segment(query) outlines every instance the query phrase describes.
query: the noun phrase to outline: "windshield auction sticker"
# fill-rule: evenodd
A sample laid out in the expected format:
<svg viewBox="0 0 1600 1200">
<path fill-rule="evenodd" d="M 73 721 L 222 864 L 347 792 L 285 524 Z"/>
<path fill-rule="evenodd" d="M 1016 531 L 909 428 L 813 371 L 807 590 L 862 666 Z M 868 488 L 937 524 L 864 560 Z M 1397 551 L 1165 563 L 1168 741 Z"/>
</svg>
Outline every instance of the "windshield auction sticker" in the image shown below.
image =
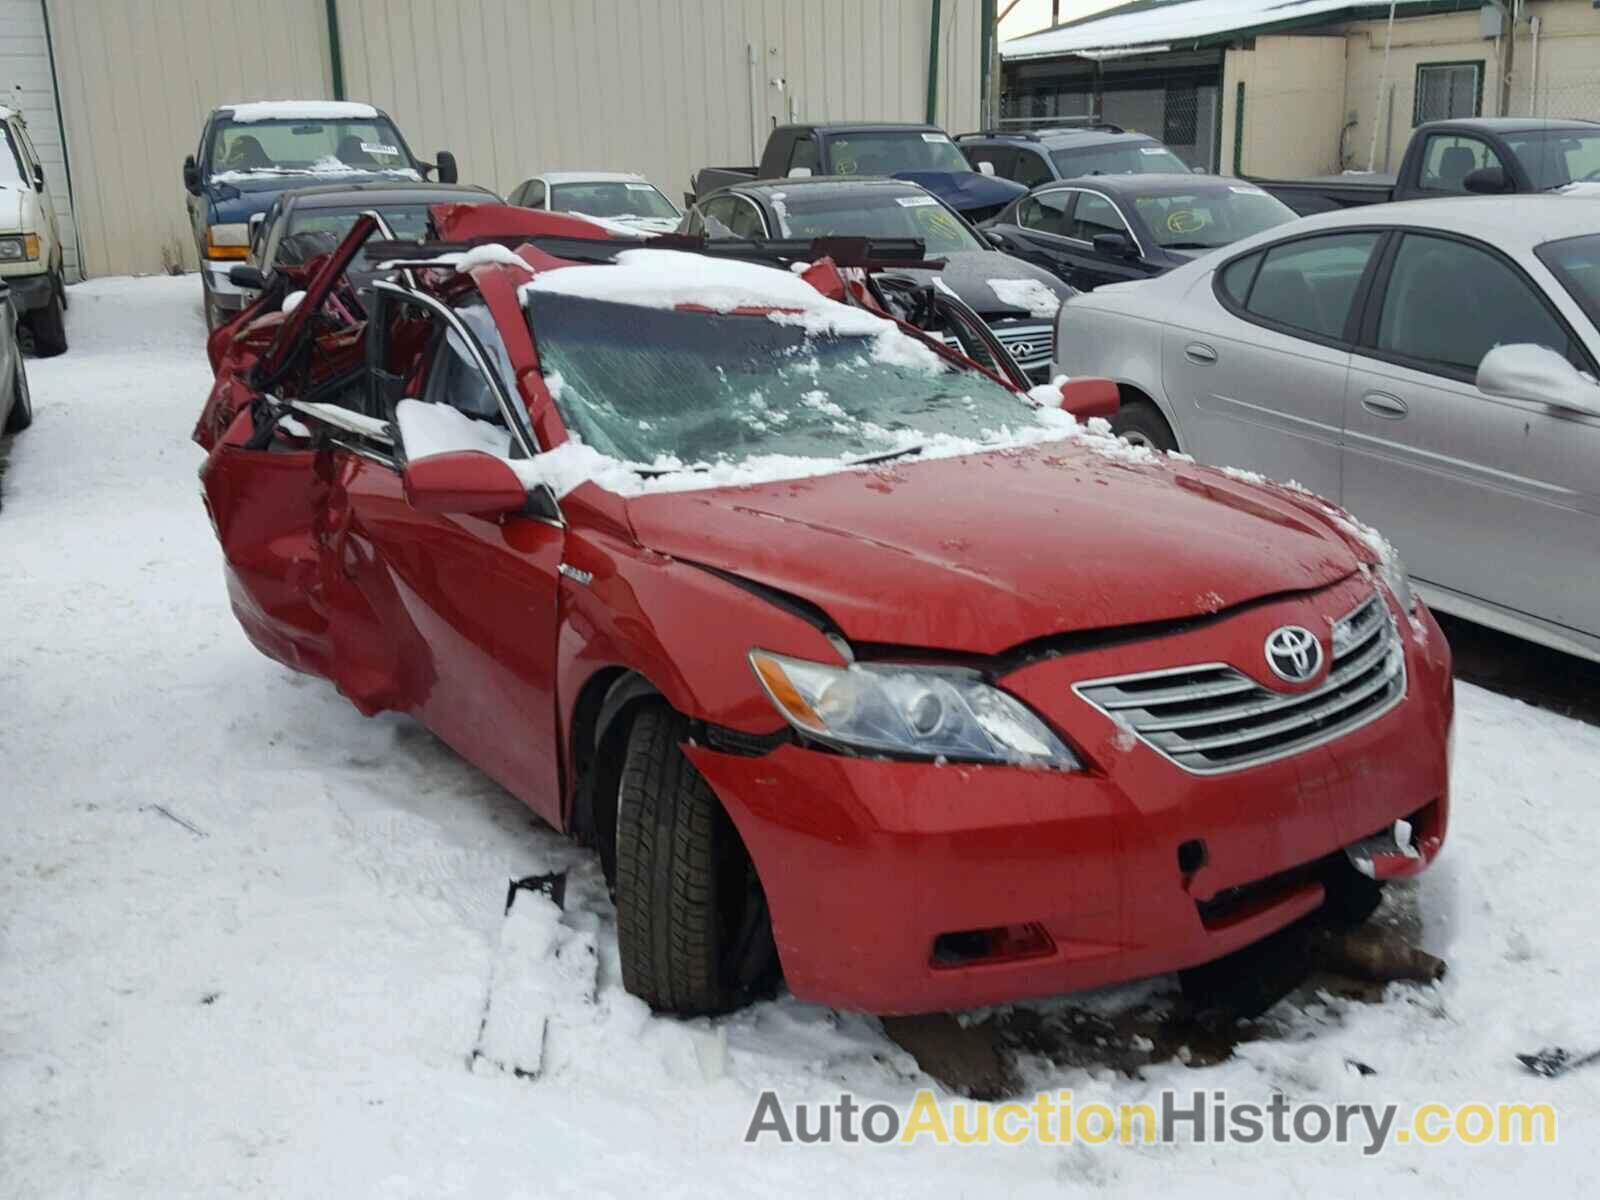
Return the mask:
<svg viewBox="0 0 1600 1200">
<path fill-rule="evenodd" d="M 1550 1103 L 1426 1103 L 1407 1109 L 1398 1104 L 1298 1102 L 1276 1092 L 1264 1103 L 1235 1101 L 1225 1090 L 1161 1091 L 1156 1101 L 1112 1103 L 1080 1098 L 1071 1090 L 1038 1093 L 1030 1099 L 994 1102 L 939 1097 L 930 1089 L 920 1089 L 909 1104 L 863 1103 L 851 1093 L 841 1093 L 836 1100 L 786 1104 L 770 1089 L 759 1096 L 742 1139 L 747 1143 L 822 1144 L 838 1143 L 972 1145 L 1145 1145 L 1182 1143 L 1216 1145 L 1339 1143 L 1370 1158 L 1395 1145 L 1549 1146 L 1557 1143 L 1557 1114 Z"/>
</svg>

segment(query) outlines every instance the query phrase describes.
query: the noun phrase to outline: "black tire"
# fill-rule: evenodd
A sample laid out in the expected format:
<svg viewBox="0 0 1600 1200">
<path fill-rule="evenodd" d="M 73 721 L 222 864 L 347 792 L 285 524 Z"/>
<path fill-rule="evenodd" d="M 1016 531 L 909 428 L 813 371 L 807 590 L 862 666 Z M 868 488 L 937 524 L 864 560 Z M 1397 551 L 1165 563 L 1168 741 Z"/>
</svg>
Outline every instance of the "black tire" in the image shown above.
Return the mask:
<svg viewBox="0 0 1600 1200">
<path fill-rule="evenodd" d="M 31 425 L 33 418 L 29 388 L 26 372 L 19 355 L 13 380 L 14 391 L 12 407 L 3 429 L 6 434 L 20 433 Z"/>
<path fill-rule="evenodd" d="M 1152 403 L 1144 400 L 1136 400 L 1122 405 L 1111 421 L 1113 433 L 1135 444 L 1145 445 L 1156 451 L 1174 451 L 1178 449 L 1176 438 L 1169 424 Z"/>
<path fill-rule="evenodd" d="M 39 357 L 51 357 L 65 352 L 68 348 L 64 310 L 63 289 L 58 279 L 52 279 L 52 297 L 47 306 L 32 313 L 29 318 L 29 326 L 32 332 L 35 352 Z"/>
<path fill-rule="evenodd" d="M 64 280 L 64 267 L 58 262 L 56 272 L 55 281 L 58 294 L 60 298 L 63 311 L 67 311 L 70 307 L 68 293 Z"/>
<path fill-rule="evenodd" d="M 711 790 L 679 748 L 688 733 L 688 721 L 660 702 L 640 707 L 629 731 L 617 799 L 616 903 L 624 986 L 658 1011 L 687 1016 L 725 1012 L 770 989 L 776 978 L 777 960 L 763 893 L 738 833 Z"/>
</svg>

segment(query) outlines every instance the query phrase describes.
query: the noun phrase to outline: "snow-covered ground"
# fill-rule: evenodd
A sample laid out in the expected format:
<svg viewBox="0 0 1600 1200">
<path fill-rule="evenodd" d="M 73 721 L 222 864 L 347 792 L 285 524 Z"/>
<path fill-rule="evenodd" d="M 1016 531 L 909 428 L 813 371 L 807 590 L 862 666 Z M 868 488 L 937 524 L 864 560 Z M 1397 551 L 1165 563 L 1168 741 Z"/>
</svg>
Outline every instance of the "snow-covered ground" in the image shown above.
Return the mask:
<svg viewBox="0 0 1600 1200">
<path fill-rule="evenodd" d="M 1377 1006 L 1331 999 L 1275 1009 L 1276 1036 L 1245 1044 L 1220 1067 L 1153 1066 L 1140 1079 L 1024 1061 L 1027 1090 L 1072 1088 L 1079 1101 L 1149 1099 L 1162 1087 L 1228 1089 L 1233 1098 L 1394 1102 L 1552 1100 L 1560 1109 L 1560 1144 L 1537 1149 L 1395 1146 L 1372 1160 L 1344 1146 L 747 1147 L 741 1140 L 762 1088 L 799 1100 L 907 1101 L 927 1080 L 873 1019 L 778 1000 L 718 1022 L 658 1020 L 620 989 L 612 916 L 596 866 L 408 719 L 363 719 L 325 684 L 290 673 L 252 650 L 231 617 L 195 477 L 201 454 L 187 437 L 209 383 L 194 277 L 96 281 L 73 288 L 68 355 L 29 362 L 37 420 L 11 447 L 0 519 L 0 1196 L 15 1197 L 729 1195 L 1051 1195 L 1101 1191 L 1192 1196 L 1475 1195 L 1578 1194 L 1597 1173 L 1600 1065 L 1552 1082 L 1529 1077 L 1512 1055 L 1546 1045 L 1600 1046 L 1600 955 L 1595 954 L 1600 731 L 1467 686 L 1460 687 L 1453 831 L 1440 863 L 1403 902 L 1419 915 L 1422 944 L 1451 963 L 1439 986 L 1394 986 Z M 571 867 L 563 940 L 598 951 L 597 989 L 569 989 L 554 1011 L 536 1080 L 468 1068 L 491 975 L 514 981 L 524 963 L 500 946 L 507 879 Z"/>
</svg>

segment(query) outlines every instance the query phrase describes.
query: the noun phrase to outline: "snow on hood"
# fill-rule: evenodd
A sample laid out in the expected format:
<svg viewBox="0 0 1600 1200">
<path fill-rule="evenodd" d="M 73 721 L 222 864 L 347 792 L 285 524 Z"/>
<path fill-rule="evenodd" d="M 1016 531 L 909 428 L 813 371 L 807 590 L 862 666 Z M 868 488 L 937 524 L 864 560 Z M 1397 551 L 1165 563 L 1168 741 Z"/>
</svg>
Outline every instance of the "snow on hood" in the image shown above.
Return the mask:
<svg viewBox="0 0 1600 1200">
<path fill-rule="evenodd" d="M 922 271 L 897 268 L 884 274 L 912 278 L 939 286 L 962 300 L 981 316 L 991 317 L 1025 312 L 1037 317 L 1053 317 L 1062 300 L 1074 294 L 1074 289 L 1047 271 L 1014 256 L 993 250 L 956 251 L 944 257 L 939 271 Z"/>
<path fill-rule="evenodd" d="M 373 119 L 379 115 L 377 109 L 369 104 L 341 101 L 278 100 L 238 103 L 220 106 L 235 122 L 248 123 L 271 120 L 312 120 Z"/>
<path fill-rule="evenodd" d="M 1007 307 L 1027 310 L 1033 317 L 1055 317 L 1063 298 L 1052 289 L 1036 279 L 1012 279 L 990 279 L 985 282 L 1001 304 Z"/>
<path fill-rule="evenodd" d="M 628 519 L 642 546 L 738 575 L 811 601 L 830 615 L 850 639 L 990 654 L 1051 634 L 1206 614 L 1267 595 L 1326 586 L 1359 570 L 1358 556 L 1336 530 L 1283 497 L 1186 462 L 1155 457 L 1131 468 L 1081 445 L 1039 445 L 944 461 L 904 460 L 808 480 L 628 499 Z"/>
</svg>

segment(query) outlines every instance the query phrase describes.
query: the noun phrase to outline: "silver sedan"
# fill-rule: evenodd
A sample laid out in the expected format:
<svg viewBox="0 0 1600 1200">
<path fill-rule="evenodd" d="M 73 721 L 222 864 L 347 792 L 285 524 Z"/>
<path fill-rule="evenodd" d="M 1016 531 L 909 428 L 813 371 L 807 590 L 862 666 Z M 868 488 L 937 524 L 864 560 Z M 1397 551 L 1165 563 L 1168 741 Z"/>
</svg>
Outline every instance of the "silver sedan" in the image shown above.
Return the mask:
<svg viewBox="0 0 1600 1200">
<path fill-rule="evenodd" d="M 1600 266 L 1600 198 L 1538 195 L 1413 201 L 1313 217 L 1257 235 L 1154 280 L 1105 287 L 1070 298 L 1059 313 L 1054 373 L 1109 376 L 1121 384 L 1123 404 L 1116 429 L 1129 439 L 1298 483 L 1345 506 L 1392 538 L 1431 606 L 1600 661 Z"/>
</svg>

